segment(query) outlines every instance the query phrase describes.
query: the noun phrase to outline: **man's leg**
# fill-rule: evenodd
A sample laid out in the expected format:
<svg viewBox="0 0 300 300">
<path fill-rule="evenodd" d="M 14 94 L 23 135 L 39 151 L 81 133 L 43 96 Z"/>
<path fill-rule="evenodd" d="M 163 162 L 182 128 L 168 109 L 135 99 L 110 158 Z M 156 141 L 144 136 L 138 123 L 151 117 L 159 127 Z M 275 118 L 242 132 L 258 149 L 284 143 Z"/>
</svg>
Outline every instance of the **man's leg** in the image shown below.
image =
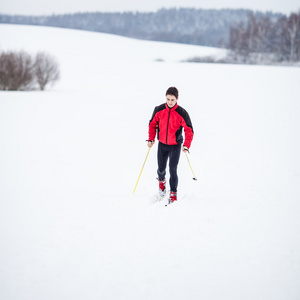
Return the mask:
<svg viewBox="0 0 300 300">
<path fill-rule="evenodd" d="M 165 179 L 166 171 L 166 167 L 169 154 L 168 147 L 160 142 L 159 141 L 158 148 L 157 156 L 158 166 L 158 171 L 157 169 L 158 179 L 161 181 Z"/>
<path fill-rule="evenodd" d="M 170 188 L 172 192 L 177 192 L 178 181 L 177 168 L 180 156 L 181 150 L 181 144 L 172 146 L 169 154 L 169 163 L 170 181 Z"/>
</svg>

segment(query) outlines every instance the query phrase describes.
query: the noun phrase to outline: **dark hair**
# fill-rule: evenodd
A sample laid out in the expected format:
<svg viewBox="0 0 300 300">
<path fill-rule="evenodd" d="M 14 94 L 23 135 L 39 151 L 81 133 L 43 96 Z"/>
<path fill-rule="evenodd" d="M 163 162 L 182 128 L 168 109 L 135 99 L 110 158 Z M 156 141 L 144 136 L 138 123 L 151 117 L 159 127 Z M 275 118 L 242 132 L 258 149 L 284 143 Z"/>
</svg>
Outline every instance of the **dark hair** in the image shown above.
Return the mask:
<svg viewBox="0 0 300 300">
<path fill-rule="evenodd" d="M 166 90 L 166 95 L 172 95 L 176 97 L 176 99 L 178 99 L 178 95 L 179 93 L 176 87 L 169 87 L 167 91 Z"/>
</svg>

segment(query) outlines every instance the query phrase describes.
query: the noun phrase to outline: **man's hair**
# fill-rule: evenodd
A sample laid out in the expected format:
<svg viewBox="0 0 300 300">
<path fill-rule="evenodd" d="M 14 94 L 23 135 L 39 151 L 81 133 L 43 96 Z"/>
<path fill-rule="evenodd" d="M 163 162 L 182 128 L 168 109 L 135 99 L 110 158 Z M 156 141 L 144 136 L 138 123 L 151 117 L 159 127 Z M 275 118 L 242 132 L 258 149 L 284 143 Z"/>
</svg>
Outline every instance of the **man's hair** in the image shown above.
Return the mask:
<svg viewBox="0 0 300 300">
<path fill-rule="evenodd" d="M 169 87 L 167 91 L 166 90 L 166 95 L 172 95 L 176 97 L 176 99 L 178 99 L 178 95 L 179 93 L 176 87 Z"/>
</svg>

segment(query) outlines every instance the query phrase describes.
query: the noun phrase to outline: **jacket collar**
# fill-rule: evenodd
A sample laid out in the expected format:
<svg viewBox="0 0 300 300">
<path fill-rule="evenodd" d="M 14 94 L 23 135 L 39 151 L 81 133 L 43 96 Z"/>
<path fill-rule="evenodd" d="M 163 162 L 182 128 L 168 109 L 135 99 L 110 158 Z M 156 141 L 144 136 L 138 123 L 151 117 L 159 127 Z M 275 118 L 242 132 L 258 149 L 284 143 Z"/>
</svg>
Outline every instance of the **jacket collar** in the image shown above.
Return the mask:
<svg viewBox="0 0 300 300">
<path fill-rule="evenodd" d="M 166 104 L 168 103 L 165 104 L 166 108 L 166 109 L 170 110 L 174 110 L 178 107 L 178 103 L 174 104 L 176 105 L 171 108 Z"/>
</svg>

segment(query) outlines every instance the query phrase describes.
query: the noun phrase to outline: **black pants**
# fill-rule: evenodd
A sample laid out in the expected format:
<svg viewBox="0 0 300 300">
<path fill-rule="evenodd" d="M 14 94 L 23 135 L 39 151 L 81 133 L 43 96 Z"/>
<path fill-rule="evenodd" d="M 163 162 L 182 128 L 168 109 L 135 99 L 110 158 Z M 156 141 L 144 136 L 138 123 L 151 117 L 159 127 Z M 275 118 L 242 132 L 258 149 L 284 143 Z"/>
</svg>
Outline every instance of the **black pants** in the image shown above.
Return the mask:
<svg viewBox="0 0 300 300">
<path fill-rule="evenodd" d="M 181 144 L 175 145 L 167 145 L 160 142 L 159 141 L 158 148 L 157 158 L 158 160 L 158 168 L 157 172 L 159 180 L 165 180 L 166 170 L 167 161 L 169 158 L 170 185 L 170 189 L 174 192 L 177 192 L 178 180 L 177 172 L 177 168 L 180 156 L 181 150 Z"/>
</svg>

